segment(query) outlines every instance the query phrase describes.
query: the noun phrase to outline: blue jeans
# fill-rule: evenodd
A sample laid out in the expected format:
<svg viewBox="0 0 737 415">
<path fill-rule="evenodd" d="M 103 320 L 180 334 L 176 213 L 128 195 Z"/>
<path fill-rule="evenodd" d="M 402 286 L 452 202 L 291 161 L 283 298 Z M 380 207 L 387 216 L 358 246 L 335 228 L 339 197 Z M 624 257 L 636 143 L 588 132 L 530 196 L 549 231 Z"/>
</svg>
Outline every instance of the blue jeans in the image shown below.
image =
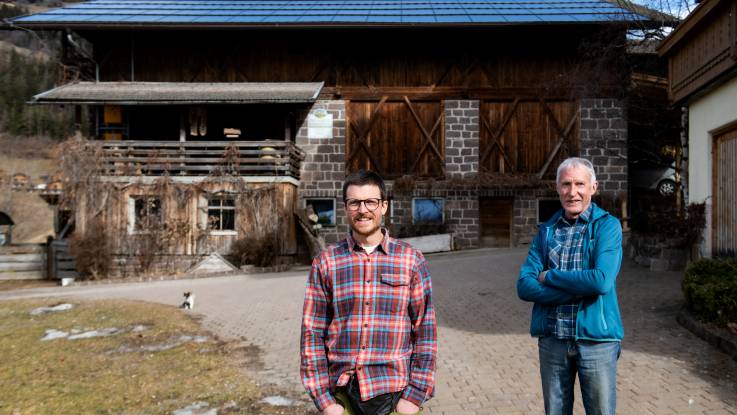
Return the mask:
<svg viewBox="0 0 737 415">
<path fill-rule="evenodd" d="M 539 338 L 539 359 L 546 415 L 571 415 L 573 410 L 575 378 L 578 373 L 584 407 L 587 415 L 599 414 L 604 415 L 614 415 L 616 410 L 616 368 L 621 349 L 619 342 L 610 341 L 602 342 L 568 339 L 563 339 L 548 336 Z"/>
</svg>

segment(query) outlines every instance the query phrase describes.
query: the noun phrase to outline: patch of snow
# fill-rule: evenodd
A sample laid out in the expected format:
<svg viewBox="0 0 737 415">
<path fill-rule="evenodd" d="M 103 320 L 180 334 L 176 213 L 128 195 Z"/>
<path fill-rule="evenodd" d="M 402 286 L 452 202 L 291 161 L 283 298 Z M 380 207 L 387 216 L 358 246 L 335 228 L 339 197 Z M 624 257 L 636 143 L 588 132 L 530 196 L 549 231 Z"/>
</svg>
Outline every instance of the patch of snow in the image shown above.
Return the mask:
<svg viewBox="0 0 737 415">
<path fill-rule="evenodd" d="M 63 303 L 65 304 L 60 304 L 56 306 L 50 307 L 40 307 L 35 309 L 30 312 L 31 315 L 39 315 L 51 312 L 56 312 L 69 310 L 73 308 L 73 304 Z"/>
<path fill-rule="evenodd" d="M 45 336 L 40 340 L 42 341 L 46 341 L 58 339 L 67 337 L 69 334 L 66 332 L 61 331 L 53 329 L 49 329 L 45 331 Z"/>
<path fill-rule="evenodd" d="M 196 402 L 184 408 L 173 411 L 170 415 L 217 415 L 217 408 L 208 409 L 210 405 L 206 402 L 200 402 Z"/>
<path fill-rule="evenodd" d="M 290 399 L 284 397 L 278 396 L 270 396 L 263 398 L 261 401 L 266 403 L 272 406 L 292 406 L 294 403 L 294 401 Z"/>
<path fill-rule="evenodd" d="M 137 325 L 133 327 L 131 331 L 132 332 L 137 333 L 135 332 L 140 332 L 148 330 L 148 327 L 144 325 Z"/>
<path fill-rule="evenodd" d="M 90 338 L 99 337 L 105 337 L 117 334 L 120 332 L 117 328 L 103 328 L 105 329 L 87 331 L 82 333 L 73 335 L 68 337 L 68 340 L 73 340 Z"/>
</svg>

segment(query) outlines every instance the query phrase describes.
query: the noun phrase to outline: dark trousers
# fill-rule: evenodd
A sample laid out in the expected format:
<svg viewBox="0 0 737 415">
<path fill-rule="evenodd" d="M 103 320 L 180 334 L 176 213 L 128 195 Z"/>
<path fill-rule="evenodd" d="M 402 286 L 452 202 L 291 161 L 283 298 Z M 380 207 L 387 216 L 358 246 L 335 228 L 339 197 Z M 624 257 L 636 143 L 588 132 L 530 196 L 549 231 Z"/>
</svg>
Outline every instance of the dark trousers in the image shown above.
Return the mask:
<svg viewBox="0 0 737 415">
<path fill-rule="evenodd" d="M 354 376 L 345 387 L 339 388 L 335 395 L 337 400 L 345 409 L 344 415 L 392 415 L 401 396 L 402 392 L 396 392 L 379 395 L 366 401 L 361 401 L 360 396 L 358 379 Z"/>
</svg>

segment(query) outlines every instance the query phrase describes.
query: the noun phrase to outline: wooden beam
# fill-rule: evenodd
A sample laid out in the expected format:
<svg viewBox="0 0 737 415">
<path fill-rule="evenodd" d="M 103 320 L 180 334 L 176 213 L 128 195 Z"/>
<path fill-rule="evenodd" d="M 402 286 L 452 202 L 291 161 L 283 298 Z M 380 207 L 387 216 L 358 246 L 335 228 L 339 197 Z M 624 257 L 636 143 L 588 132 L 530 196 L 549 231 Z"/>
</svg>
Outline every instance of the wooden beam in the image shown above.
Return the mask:
<svg viewBox="0 0 737 415">
<path fill-rule="evenodd" d="M 419 101 L 435 101 L 451 99 L 508 100 L 519 98 L 523 101 L 537 101 L 541 95 L 549 100 L 564 100 L 569 101 L 574 96 L 582 95 L 583 90 L 574 88 L 551 88 L 547 89 L 535 88 L 497 88 L 485 87 L 471 88 L 434 86 L 408 87 L 397 87 L 375 86 L 370 88 L 365 86 L 326 86 L 321 91 L 319 99 L 343 99 L 357 101 L 375 101 L 385 96 L 389 102 L 403 102 L 405 95 L 414 102 Z M 603 86 L 602 96 L 608 92 L 614 92 L 616 89 Z"/>
<path fill-rule="evenodd" d="M 556 156 L 562 145 L 565 141 L 567 137 L 570 133 L 578 118 L 578 111 L 576 111 L 569 122 L 565 130 L 559 139 L 556 145 L 551 153 L 548 157 L 542 169 L 538 174 L 538 178 L 542 178 L 544 176 L 550 165 Z"/>
<path fill-rule="evenodd" d="M 425 138 L 426 142 L 425 144 L 429 144 L 438 158 L 441 164 L 441 169 L 444 176 L 445 174 L 445 161 L 442 156 L 436 145 L 432 141 L 432 137 L 427 131 L 423 125 L 419 117 L 412 106 L 409 98 L 405 96 L 404 100 L 415 120 L 417 124 L 421 130 Z M 436 122 L 433 128 L 433 134 L 439 124 L 440 119 L 442 119 L 442 113 L 440 117 Z"/>
<path fill-rule="evenodd" d="M 382 174 L 383 170 L 380 165 L 373 156 L 370 149 L 364 140 L 372 128 L 378 117 L 379 111 L 388 98 L 386 96 L 381 98 L 381 99 L 375 108 L 369 120 L 368 124 L 363 131 L 358 132 L 358 128 L 354 122 L 351 122 L 351 127 L 358 133 L 357 143 L 360 144 L 353 147 L 350 153 L 346 158 L 346 164 L 353 160 L 358 151 L 359 148 L 363 148 L 369 158 L 377 173 Z"/>
<path fill-rule="evenodd" d="M 498 139 L 503 133 L 516 110 L 521 99 L 518 96 L 513 102 L 509 112 L 506 115 L 496 132 L 493 131 L 487 119 L 480 113 L 480 118 L 490 135 L 493 141 L 485 150 L 480 160 L 480 166 L 484 163 L 490 154 L 495 144 L 497 145 L 505 161 L 514 173 L 516 170 L 516 166 L 512 164 L 503 147 L 498 143 Z"/>
</svg>

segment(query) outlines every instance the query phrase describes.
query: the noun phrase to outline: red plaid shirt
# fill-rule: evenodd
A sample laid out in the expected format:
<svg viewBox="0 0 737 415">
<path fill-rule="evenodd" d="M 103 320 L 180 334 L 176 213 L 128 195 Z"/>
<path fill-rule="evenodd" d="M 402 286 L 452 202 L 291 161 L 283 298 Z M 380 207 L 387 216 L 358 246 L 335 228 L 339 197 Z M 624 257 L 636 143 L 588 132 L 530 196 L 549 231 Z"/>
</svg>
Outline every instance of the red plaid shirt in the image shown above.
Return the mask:
<svg viewBox="0 0 737 415">
<path fill-rule="evenodd" d="M 346 385 L 352 375 L 357 376 L 362 401 L 386 393 L 403 391 L 402 397 L 419 406 L 433 395 L 437 348 L 436 320 L 431 300 L 431 281 L 426 261 L 421 253 L 407 244 L 392 238 L 383 230 L 385 234 L 381 244 L 369 255 L 350 235 L 336 245 L 331 246 L 314 259 L 307 284 L 303 314 L 301 344 L 301 380 L 320 411 L 336 402 L 332 392 L 337 387 Z"/>
</svg>

